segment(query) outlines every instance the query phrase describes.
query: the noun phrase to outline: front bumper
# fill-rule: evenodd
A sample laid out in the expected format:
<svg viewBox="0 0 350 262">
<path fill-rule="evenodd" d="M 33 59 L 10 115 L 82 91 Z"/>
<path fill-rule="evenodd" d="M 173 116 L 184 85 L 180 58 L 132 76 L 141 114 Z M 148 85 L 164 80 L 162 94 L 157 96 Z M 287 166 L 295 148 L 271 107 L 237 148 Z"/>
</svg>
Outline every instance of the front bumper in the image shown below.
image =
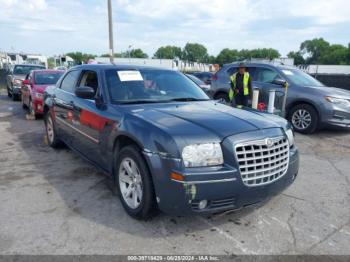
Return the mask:
<svg viewBox="0 0 350 262">
<path fill-rule="evenodd" d="M 173 160 L 165 160 L 156 155 L 150 155 L 146 156 L 149 165 L 153 176 L 153 181 L 155 186 L 158 205 L 159 209 L 166 213 L 174 215 L 184 215 L 223 212 L 224 211 L 238 209 L 263 201 L 279 193 L 292 184 L 298 174 L 299 164 L 299 156 L 297 148 L 294 146 L 290 151 L 289 166 L 286 174 L 279 179 L 270 184 L 253 187 L 248 187 L 243 182 L 239 170 L 229 165 L 217 168 L 203 168 L 191 169 L 191 173 L 184 173 L 185 180 L 181 182 L 171 180 L 169 175 L 161 175 L 166 168 L 171 168 Z M 199 209 L 198 205 L 201 200 L 208 200 L 208 206 L 203 209 Z"/>
<path fill-rule="evenodd" d="M 340 107 L 336 105 L 328 103 L 326 106 L 327 106 L 327 110 L 323 111 L 321 115 L 321 120 L 322 118 L 321 125 L 323 127 L 333 127 L 346 128 L 350 128 L 350 108 L 346 108 Z"/>
<path fill-rule="evenodd" d="M 21 95 L 21 86 L 19 86 L 15 85 L 14 87 L 13 85 L 12 92 L 15 96 L 16 95 Z"/>
</svg>

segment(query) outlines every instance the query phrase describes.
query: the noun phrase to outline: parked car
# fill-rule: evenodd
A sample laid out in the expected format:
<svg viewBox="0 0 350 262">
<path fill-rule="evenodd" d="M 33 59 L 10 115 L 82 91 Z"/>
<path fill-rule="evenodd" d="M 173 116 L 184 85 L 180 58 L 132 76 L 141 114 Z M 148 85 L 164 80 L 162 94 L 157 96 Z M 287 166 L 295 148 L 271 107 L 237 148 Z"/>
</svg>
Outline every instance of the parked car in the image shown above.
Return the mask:
<svg viewBox="0 0 350 262">
<path fill-rule="evenodd" d="M 192 72 L 194 73 L 189 73 L 195 76 L 204 82 L 205 84 L 210 85 L 212 80 L 212 78 L 214 74 L 215 73 L 209 72 Z"/>
<path fill-rule="evenodd" d="M 14 65 L 13 69 L 12 67 L 7 77 L 7 90 L 8 96 L 13 98 L 14 101 L 19 99 L 17 98 L 19 98 L 21 94 L 21 90 L 22 82 L 25 78 L 30 72 L 31 70 L 40 69 L 45 69 L 45 66 L 38 65 L 20 64 L 18 65 Z"/>
<path fill-rule="evenodd" d="M 184 74 L 189 78 L 201 88 L 204 92 L 208 93 L 210 89 L 210 85 L 206 84 L 201 80 L 195 76 L 190 74 Z"/>
<path fill-rule="evenodd" d="M 286 107 L 286 117 L 292 123 L 294 130 L 303 133 L 312 133 L 319 128 L 330 127 L 337 127 L 350 128 L 350 91 L 336 88 L 327 87 L 313 77 L 294 67 L 264 63 L 249 63 L 247 68 L 253 80 L 253 87 L 260 90 L 260 99 L 267 100 L 269 90 L 273 89 L 283 94 L 285 90 L 283 86 L 286 81 L 289 84 Z M 216 99 L 224 99 L 228 102 L 228 93 L 230 86 L 229 76 L 238 71 L 238 63 L 234 63 L 223 66 L 214 77 L 212 83 L 210 93 Z"/>
<path fill-rule="evenodd" d="M 294 142 L 293 133 L 287 121 L 277 116 L 232 108 L 209 99 L 207 95 L 195 84 L 181 73 L 172 70 L 160 69 L 130 65 L 109 65 L 82 65 L 69 69 L 57 83 L 55 87 L 51 86 L 46 89 L 45 96 L 44 116 L 49 146 L 56 147 L 63 142 L 110 176 L 120 197 L 121 203 L 129 215 L 141 219 L 147 219 L 157 207 L 166 213 L 183 215 L 188 214 L 210 213 L 236 209 L 259 202 L 281 191 L 293 182 L 298 173 L 299 161 L 297 148 Z"/>
<path fill-rule="evenodd" d="M 30 114 L 35 118 L 43 113 L 43 95 L 45 90 L 47 86 L 56 84 L 59 78 L 63 75 L 64 71 L 56 70 L 32 70 L 22 82 L 21 93 L 22 107 L 29 110 Z"/>
</svg>

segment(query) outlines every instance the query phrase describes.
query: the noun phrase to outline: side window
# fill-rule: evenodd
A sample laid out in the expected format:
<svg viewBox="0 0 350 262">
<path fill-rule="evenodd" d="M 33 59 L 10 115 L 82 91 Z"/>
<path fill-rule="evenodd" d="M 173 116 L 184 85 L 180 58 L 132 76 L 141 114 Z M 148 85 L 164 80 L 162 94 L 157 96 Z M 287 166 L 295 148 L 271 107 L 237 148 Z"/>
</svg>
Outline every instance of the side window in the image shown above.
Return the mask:
<svg viewBox="0 0 350 262">
<path fill-rule="evenodd" d="M 232 67 L 227 70 L 227 74 L 230 76 L 237 72 L 238 72 L 238 67 Z"/>
<path fill-rule="evenodd" d="M 267 68 L 256 68 L 256 70 L 254 80 L 258 82 L 267 83 L 272 83 L 272 81 L 278 78 L 279 78 L 279 74 L 275 71 Z"/>
<path fill-rule="evenodd" d="M 62 81 L 61 84 L 60 88 L 65 91 L 72 93 L 76 92 L 75 91 L 75 85 L 77 81 L 77 79 L 79 75 L 79 71 L 75 70 L 76 71 L 71 71 L 67 73 L 67 74 Z"/>
<path fill-rule="evenodd" d="M 80 81 L 79 86 L 86 86 L 91 87 L 94 89 L 95 93 L 95 95 L 98 87 L 98 77 L 96 72 L 94 71 L 83 71 L 81 77 Z"/>
</svg>

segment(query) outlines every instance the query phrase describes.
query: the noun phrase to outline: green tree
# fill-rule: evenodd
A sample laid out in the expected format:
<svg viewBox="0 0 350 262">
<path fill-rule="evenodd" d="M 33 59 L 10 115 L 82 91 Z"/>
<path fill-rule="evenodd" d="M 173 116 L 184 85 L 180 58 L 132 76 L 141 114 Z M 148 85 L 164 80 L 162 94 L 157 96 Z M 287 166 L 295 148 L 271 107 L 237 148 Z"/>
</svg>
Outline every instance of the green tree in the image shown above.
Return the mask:
<svg viewBox="0 0 350 262">
<path fill-rule="evenodd" d="M 182 58 L 187 61 L 204 63 L 208 61 L 209 57 L 206 47 L 200 44 L 196 43 L 187 43 L 183 50 L 183 56 Z"/>
<path fill-rule="evenodd" d="M 216 58 L 216 63 L 220 64 L 221 65 L 234 62 L 235 61 L 239 59 L 239 53 L 236 49 L 232 49 L 226 48 L 220 52 Z"/>
<path fill-rule="evenodd" d="M 55 66 L 55 62 L 54 57 L 49 57 L 48 60 L 48 67 L 49 69 L 53 69 Z"/>
<path fill-rule="evenodd" d="M 130 50 L 130 57 L 133 58 L 148 58 L 148 55 L 142 51 L 142 50 L 138 48 L 139 49 L 134 49 Z"/>
<path fill-rule="evenodd" d="M 303 56 L 306 55 L 306 63 L 311 64 L 317 64 L 321 63 L 321 57 L 326 53 L 330 46 L 330 44 L 322 38 L 316 38 L 311 40 L 307 40 L 302 43 L 301 44 L 300 48 L 300 52 Z"/>
<path fill-rule="evenodd" d="M 257 49 L 253 49 L 249 51 L 250 55 L 249 53 L 250 58 L 256 58 L 269 59 L 273 60 L 272 59 L 278 58 L 281 56 L 277 49 L 270 48 L 261 48 Z"/>
<path fill-rule="evenodd" d="M 293 58 L 294 60 L 294 64 L 297 65 L 304 64 L 306 63 L 304 58 L 299 51 L 296 52 L 292 51 L 287 54 L 288 59 L 289 58 Z"/>
<path fill-rule="evenodd" d="M 163 46 L 159 48 L 158 48 L 153 57 L 155 58 L 162 59 L 170 59 L 181 58 L 182 56 L 182 51 L 180 47 L 167 45 L 168 46 Z"/>
<path fill-rule="evenodd" d="M 72 57 L 71 58 L 76 62 L 74 63 L 80 64 L 85 63 L 90 59 L 92 59 L 96 57 L 96 55 L 83 53 L 81 52 L 70 52 L 65 55 Z"/>
<path fill-rule="evenodd" d="M 326 52 L 322 53 L 320 58 L 319 61 L 322 64 L 347 64 L 348 62 L 347 57 L 348 53 L 348 49 L 345 46 L 336 44 L 337 45 L 332 45 L 327 48 Z"/>
</svg>

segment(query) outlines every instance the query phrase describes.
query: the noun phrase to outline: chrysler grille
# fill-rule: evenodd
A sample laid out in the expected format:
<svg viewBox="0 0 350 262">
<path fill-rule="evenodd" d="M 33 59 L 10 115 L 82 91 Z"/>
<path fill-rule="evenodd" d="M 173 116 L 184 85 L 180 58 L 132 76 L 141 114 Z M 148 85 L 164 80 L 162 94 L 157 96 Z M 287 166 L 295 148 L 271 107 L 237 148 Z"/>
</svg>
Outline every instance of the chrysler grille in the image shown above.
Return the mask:
<svg viewBox="0 0 350 262">
<path fill-rule="evenodd" d="M 287 172 L 289 161 L 289 145 L 287 137 L 278 137 L 276 138 L 268 138 L 263 140 L 251 141 L 239 144 L 235 146 L 236 155 L 242 179 L 245 185 L 250 186 L 258 186 L 271 183 L 280 178 Z"/>
</svg>

